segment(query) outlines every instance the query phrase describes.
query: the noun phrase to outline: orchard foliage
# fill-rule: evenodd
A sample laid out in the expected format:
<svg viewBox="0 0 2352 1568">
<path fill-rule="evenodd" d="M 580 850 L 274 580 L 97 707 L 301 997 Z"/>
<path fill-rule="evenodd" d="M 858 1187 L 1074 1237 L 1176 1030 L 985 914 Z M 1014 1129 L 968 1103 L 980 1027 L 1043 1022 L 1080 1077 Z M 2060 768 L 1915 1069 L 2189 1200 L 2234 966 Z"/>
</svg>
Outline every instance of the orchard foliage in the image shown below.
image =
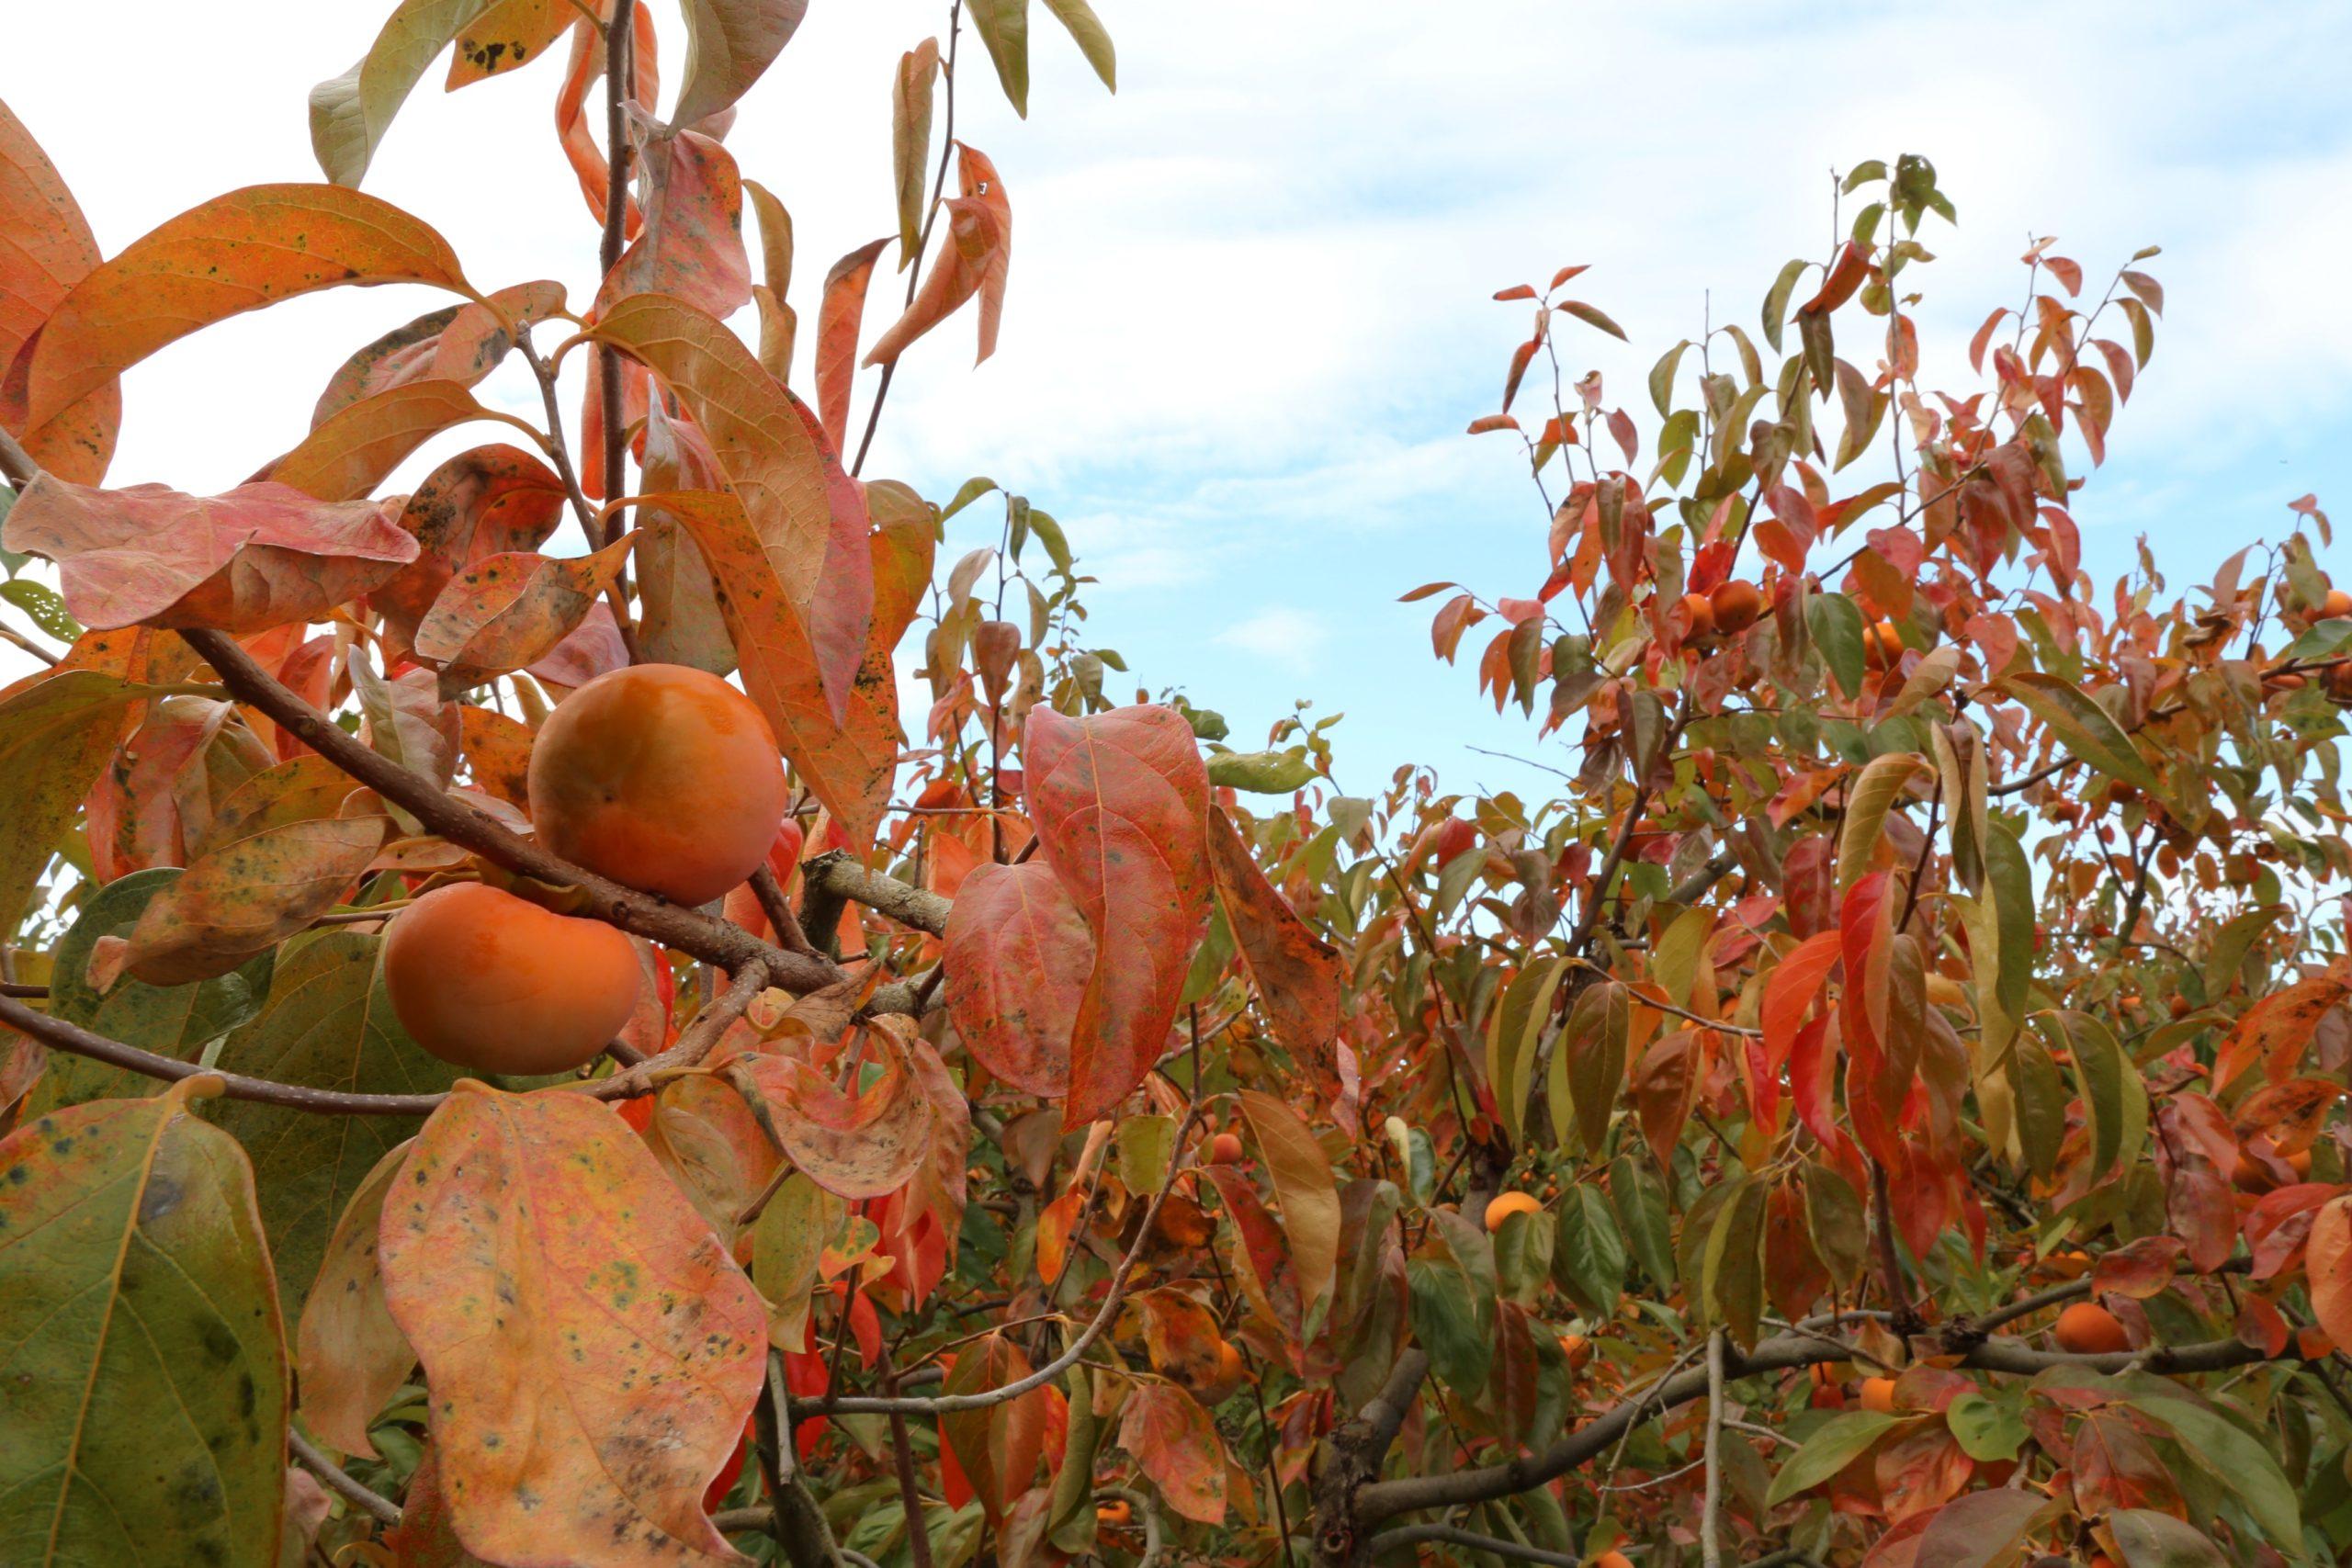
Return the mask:
<svg viewBox="0 0 2352 1568">
<path fill-rule="evenodd" d="M 664 120 L 653 18 L 637 3 L 402 4 L 362 62 L 311 94 L 311 141 L 329 181 L 230 192 L 106 257 L 30 134 L 0 110 L 0 446 L 11 641 L 48 666 L 0 692 L 0 1557 L 11 1562 L 1035 1565 L 1072 1562 L 1967 1564 L 2322 1562 L 2352 1547 L 2352 1192 L 2341 1100 L 2352 1044 L 2340 779 L 2352 606 L 2318 564 L 2329 525 L 2312 499 L 2184 598 L 2151 557 L 2104 592 L 2085 571 L 2076 513 L 2155 343 L 2164 289 L 2135 256 L 2099 294 L 2045 241 L 1936 390 L 1922 379 L 1923 237 L 1956 215 L 1923 158 L 1858 166 L 1833 253 L 1788 264 L 1758 317 L 1670 347 L 1632 410 L 1576 362 L 1577 333 L 1624 333 L 1568 269 L 1498 296 L 1534 311 L 1483 432 L 1518 432 L 1549 527 L 1521 598 L 1435 584 L 1434 641 L 1558 759 L 1554 799 L 1459 798 L 1414 768 L 1369 798 L 1336 789 L 1329 720 L 1287 719 L 1254 751 L 1177 693 L 1117 703 L 1059 525 L 987 479 L 932 499 L 864 468 L 900 357 L 997 342 L 1009 288 L 1012 210 L 998 164 L 952 133 L 978 62 L 1025 115 L 1034 17 L 1018 0 L 970 0 L 889 72 L 893 177 L 874 229 L 798 296 L 789 214 L 727 149 L 739 102 L 794 36 L 797 0 L 684 0 L 685 77 Z M 327 367 L 311 427 L 223 495 L 107 484 L 124 369 L 207 324 L 300 293 L 401 281 L 450 297 Z M 556 128 L 600 243 L 598 287 L 474 278 L 429 225 L 358 188 L 413 90 L 446 50 L 453 90 L 564 55 Z M 1107 87 L 1113 46 L 1085 0 L 1044 4 Z M 489 436 L 387 495 L 406 459 L 460 425 Z M 475 396 L 497 374 L 536 393 L 530 419 Z M 702 687 L 686 719 L 642 694 Z M 930 700 L 900 712 L 902 659 Z"/>
</svg>

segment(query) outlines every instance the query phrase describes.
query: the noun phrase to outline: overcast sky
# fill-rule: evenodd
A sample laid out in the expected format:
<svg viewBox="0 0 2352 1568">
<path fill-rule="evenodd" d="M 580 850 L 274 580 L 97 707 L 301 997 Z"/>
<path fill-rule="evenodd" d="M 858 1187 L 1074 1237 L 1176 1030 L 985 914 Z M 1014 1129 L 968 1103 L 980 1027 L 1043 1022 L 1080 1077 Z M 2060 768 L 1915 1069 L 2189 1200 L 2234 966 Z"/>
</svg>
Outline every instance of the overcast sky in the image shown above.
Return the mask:
<svg viewBox="0 0 2352 1568">
<path fill-rule="evenodd" d="M 957 132 L 994 158 L 1016 217 L 1011 292 L 1000 353 L 975 372 L 967 318 L 910 353 L 868 468 L 944 499 L 967 474 L 987 473 L 1062 519 L 1095 574 L 1091 630 L 1148 681 L 1227 712 L 1246 746 L 1298 697 L 1349 715 L 1337 734 L 1341 784 L 1364 793 L 1401 761 L 1435 762 L 1450 785 L 1530 785 L 1538 775 L 1474 748 L 1566 760 L 1525 721 L 1479 708 L 1473 672 L 1430 660 L 1427 605 L 1397 605 L 1399 592 L 1437 578 L 1521 594 L 1542 581 L 1544 514 L 1508 438 L 1461 434 L 1493 407 L 1527 308 L 1490 303 L 1495 289 L 1586 262 L 1576 289 L 1626 326 L 1633 348 L 1571 327 L 1565 369 L 1597 368 L 1651 434 L 1643 373 L 1707 309 L 1748 325 L 1781 262 L 1826 249 L 1831 168 L 1912 151 L 1932 158 L 1962 223 L 1924 229 L 1929 368 L 1949 367 L 1988 309 L 2018 299 L 2028 238 L 2052 233 L 2095 282 L 2146 243 L 2170 299 L 2156 353 L 2076 513 L 2103 585 L 2145 534 L 2177 587 L 2256 536 L 2277 538 L 2307 490 L 2352 522 L 2352 315 L 2341 300 L 2352 243 L 2352 135 L 2340 109 L 2352 8 L 2338 5 L 1571 4 L 1491 0 L 1433 7 L 1385 0 L 1095 0 L 1118 46 L 1119 93 L 1106 95 L 1042 7 L 1035 8 L 1030 119 L 1015 119 L 975 47 L 959 96 Z M 303 124 L 306 88 L 362 54 L 390 2 L 85 0 L 9 9 L 0 93 L 58 161 L 108 253 L 208 196 L 250 183 L 317 178 Z M 367 186 L 439 227 L 481 288 L 555 276 L 582 306 L 594 288 L 594 232 L 550 130 L 560 60 L 446 96 L 434 72 L 389 134 Z M 196 334 L 131 373 L 115 482 L 223 490 L 298 438 L 324 378 L 350 348 L 437 302 L 422 290 L 378 288 L 302 299 Z M 821 0 L 729 139 L 744 170 L 786 200 L 800 243 L 793 298 L 807 321 L 831 258 L 892 228 L 888 86 L 898 53 L 944 25 L 944 5 Z M 946 559 L 996 532 L 986 504 L 954 522 Z M 673 92 L 684 39 L 672 0 L 654 0 Z M 528 378 L 500 378 L 484 400 L 536 414 Z M 486 434 L 476 430 L 428 446 L 396 486 Z"/>
</svg>

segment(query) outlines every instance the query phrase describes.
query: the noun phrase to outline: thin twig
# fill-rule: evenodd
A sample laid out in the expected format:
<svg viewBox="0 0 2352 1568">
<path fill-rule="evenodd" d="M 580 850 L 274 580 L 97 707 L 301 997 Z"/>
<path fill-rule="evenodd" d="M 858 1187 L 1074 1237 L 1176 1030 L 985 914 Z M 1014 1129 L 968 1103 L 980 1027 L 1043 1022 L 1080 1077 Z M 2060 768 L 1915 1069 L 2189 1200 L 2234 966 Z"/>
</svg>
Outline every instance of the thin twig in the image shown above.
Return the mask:
<svg viewBox="0 0 2352 1568">
<path fill-rule="evenodd" d="M 326 1486 L 382 1523 L 398 1526 L 404 1516 L 400 1506 L 370 1490 L 336 1465 L 297 1429 L 289 1425 L 287 1431 L 288 1444 L 291 1454 L 316 1475 Z"/>
</svg>

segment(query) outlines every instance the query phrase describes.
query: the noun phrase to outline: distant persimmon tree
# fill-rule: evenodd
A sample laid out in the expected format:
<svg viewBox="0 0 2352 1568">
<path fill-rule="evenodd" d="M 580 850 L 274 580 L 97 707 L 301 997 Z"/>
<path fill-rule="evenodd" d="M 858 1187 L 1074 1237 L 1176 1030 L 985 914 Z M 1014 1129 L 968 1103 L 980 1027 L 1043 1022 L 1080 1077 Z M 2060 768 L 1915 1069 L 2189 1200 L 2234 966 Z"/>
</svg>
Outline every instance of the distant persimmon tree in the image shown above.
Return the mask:
<svg viewBox="0 0 2352 1568">
<path fill-rule="evenodd" d="M 1668 348 L 1635 403 L 1578 367 L 1577 333 L 1624 334 L 1567 269 L 1498 296 L 1533 314 L 1479 436 L 1518 433 L 1545 528 L 1518 597 L 1432 584 L 1438 656 L 1476 649 L 1477 694 L 1528 716 L 1558 789 L 1464 800 L 1413 767 L 1369 798 L 1338 791 L 1329 721 L 1285 720 L 1253 751 L 1173 689 L 1121 705 L 1054 518 L 984 479 L 941 498 L 863 472 L 898 361 L 967 325 L 989 354 L 1009 286 L 1012 210 L 998 166 L 952 131 L 976 67 L 1025 113 L 1032 17 L 1023 0 L 970 0 L 896 64 L 885 229 L 796 296 L 791 220 L 725 145 L 737 103 L 791 39 L 797 0 L 685 0 L 685 79 L 663 118 L 650 17 L 632 0 L 406 0 L 362 63 L 311 96 L 324 183 L 234 190 L 106 256 L 29 132 L 0 109 L 0 625 L 42 668 L 0 694 L 0 1558 L 8 1563 L 888 1564 L 1533 1562 L 1928 1568 L 2327 1562 L 2352 1548 L 2352 1245 L 2342 770 L 2352 604 L 2319 565 L 2328 521 L 2308 496 L 2185 597 L 2153 558 L 2104 589 L 2084 571 L 2077 513 L 2154 342 L 2165 295 L 2136 255 L 2098 292 L 2046 241 L 1968 345 L 1965 389 L 1920 383 L 1921 226 L 1956 216 L 1923 158 L 1852 169 L 1850 237 L 1773 279 L 1758 316 Z M 453 89 L 568 52 L 556 114 L 605 279 L 585 301 L 553 282 L 475 280 L 430 226 L 357 188 L 404 98 L 446 50 Z M 311 290 L 402 281 L 452 300 L 330 363 L 309 431 L 254 434 L 255 478 L 217 497 L 107 482 L 124 369 L 220 319 Z M 1043 4 L 1108 86 L 1113 48 L 1085 0 Z M 428 439 L 489 423 L 508 430 L 380 494 Z M 476 400 L 493 373 L 537 390 L 536 419 Z M 899 712 L 902 659 L 931 706 Z"/>
</svg>

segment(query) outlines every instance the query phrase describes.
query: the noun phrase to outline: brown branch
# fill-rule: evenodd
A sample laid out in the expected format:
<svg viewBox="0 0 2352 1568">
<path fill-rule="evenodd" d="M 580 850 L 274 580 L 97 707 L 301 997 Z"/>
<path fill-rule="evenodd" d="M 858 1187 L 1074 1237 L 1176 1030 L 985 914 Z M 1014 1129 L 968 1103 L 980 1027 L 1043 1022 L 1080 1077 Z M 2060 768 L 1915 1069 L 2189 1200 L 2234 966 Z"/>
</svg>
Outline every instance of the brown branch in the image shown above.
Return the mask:
<svg viewBox="0 0 2352 1568">
<path fill-rule="evenodd" d="M 1707 1369 L 1694 1367 L 1667 1380 L 1648 1393 L 1612 1407 L 1539 1454 L 1523 1455 L 1503 1463 L 1445 1474 L 1377 1482 L 1363 1488 L 1354 1498 L 1354 1517 L 1363 1525 L 1415 1510 L 1488 1501 L 1525 1492 L 1575 1470 L 1598 1456 L 1649 1416 L 1706 1395 Z M 2111 1373 L 2135 1369 L 2164 1376 L 2214 1371 L 2263 1361 L 2300 1359 L 2292 1349 L 2276 1358 L 2234 1338 L 2173 1348 L 2098 1354 L 2035 1351 L 2013 1340 L 1985 1340 L 1959 1359 L 1960 1368 L 2030 1376 L 2063 1365 Z M 1854 1359 L 1856 1349 L 1823 1336 L 1779 1335 L 1744 1354 L 1726 1349 L 1724 1376 L 1740 1378 Z"/>
<path fill-rule="evenodd" d="M 382 1523 L 398 1526 L 404 1516 L 400 1506 L 370 1490 L 341 1469 L 290 1425 L 287 1433 L 289 1452 L 331 1489 Z"/>
<path fill-rule="evenodd" d="M 866 869 L 845 851 L 832 851 L 803 863 L 804 880 L 810 889 L 869 907 L 898 923 L 936 936 L 944 934 L 953 903 L 949 898 Z"/>
<path fill-rule="evenodd" d="M 13 484 L 19 487 L 29 485 L 41 472 L 37 463 L 5 428 L 0 428 L 0 477 L 5 477 Z"/>
<path fill-rule="evenodd" d="M 632 94 L 634 0 L 616 0 L 605 34 L 607 183 L 600 252 L 601 277 L 609 277 L 620 260 L 625 239 L 629 156 L 626 107 Z M 611 502 L 625 493 L 625 423 L 622 412 L 620 355 L 614 346 L 599 343 L 595 355 L 603 416 L 601 469 L 605 498 Z M 602 544 L 617 539 L 622 522 L 617 513 L 606 521 Z"/>
<path fill-rule="evenodd" d="M 751 886 L 781 945 L 788 952 L 817 956 L 771 867 L 763 863 L 752 875 Z"/>
</svg>

